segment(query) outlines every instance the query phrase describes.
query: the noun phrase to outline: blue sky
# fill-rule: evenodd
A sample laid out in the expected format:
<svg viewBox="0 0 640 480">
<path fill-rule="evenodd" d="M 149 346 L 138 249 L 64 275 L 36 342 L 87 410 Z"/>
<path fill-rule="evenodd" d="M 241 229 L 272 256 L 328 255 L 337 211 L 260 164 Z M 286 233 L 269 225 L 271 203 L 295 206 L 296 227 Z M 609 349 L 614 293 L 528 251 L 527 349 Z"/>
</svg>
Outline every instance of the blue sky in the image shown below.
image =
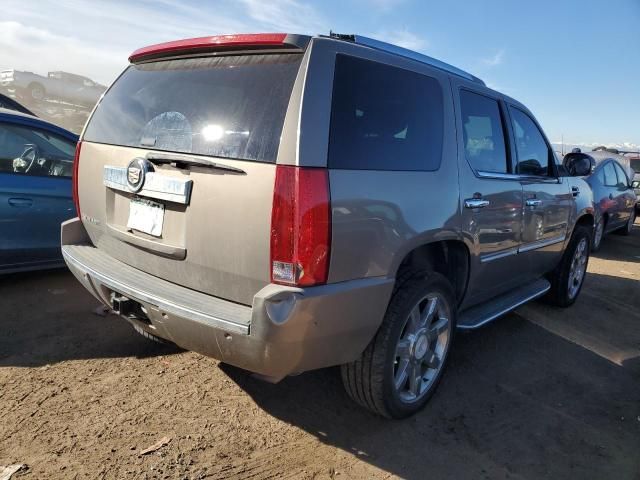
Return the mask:
<svg viewBox="0 0 640 480">
<path fill-rule="evenodd" d="M 640 0 L 577 1 L 563 0 L 510 1 L 506 0 L 448 1 L 412 0 L 295 0 L 125 1 L 41 0 L 34 2 L 3 0 L 0 21 L 0 68 L 25 69 L 41 73 L 57 68 L 84 74 L 107 84 L 124 68 L 128 54 L 138 47 L 167 40 L 224 33 L 278 31 L 318 34 L 334 31 L 367 35 L 420 51 L 467 70 L 485 80 L 487 84 L 522 101 L 535 113 L 551 140 L 575 144 L 606 144 L 639 148 L 640 142 Z"/>
</svg>

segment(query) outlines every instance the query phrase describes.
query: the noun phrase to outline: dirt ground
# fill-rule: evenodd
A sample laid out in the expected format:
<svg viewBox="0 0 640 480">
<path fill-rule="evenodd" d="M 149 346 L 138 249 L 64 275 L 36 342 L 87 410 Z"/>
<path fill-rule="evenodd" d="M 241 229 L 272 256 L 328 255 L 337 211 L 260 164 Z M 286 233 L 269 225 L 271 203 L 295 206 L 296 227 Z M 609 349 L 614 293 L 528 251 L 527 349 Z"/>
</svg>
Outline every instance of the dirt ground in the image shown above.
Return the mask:
<svg viewBox="0 0 640 480">
<path fill-rule="evenodd" d="M 202 356 L 149 342 L 116 316 L 100 317 L 91 312 L 98 304 L 66 271 L 16 275 L 0 279 L 0 465 L 25 462 L 29 468 L 13 478 L 48 479 L 173 479 L 272 478 L 347 479 L 422 478 L 491 479 L 640 479 L 640 224 L 631 237 L 608 236 L 601 251 L 592 258 L 585 287 L 577 304 L 569 310 L 560 310 L 535 302 L 475 332 L 458 336 L 448 370 L 436 395 L 424 411 L 409 420 L 393 422 L 376 418 L 354 405 L 342 390 L 337 369 L 310 372 L 271 386 L 250 378 L 247 373 Z M 140 452 L 167 435 L 171 443 L 143 457 Z"/>
</svg>

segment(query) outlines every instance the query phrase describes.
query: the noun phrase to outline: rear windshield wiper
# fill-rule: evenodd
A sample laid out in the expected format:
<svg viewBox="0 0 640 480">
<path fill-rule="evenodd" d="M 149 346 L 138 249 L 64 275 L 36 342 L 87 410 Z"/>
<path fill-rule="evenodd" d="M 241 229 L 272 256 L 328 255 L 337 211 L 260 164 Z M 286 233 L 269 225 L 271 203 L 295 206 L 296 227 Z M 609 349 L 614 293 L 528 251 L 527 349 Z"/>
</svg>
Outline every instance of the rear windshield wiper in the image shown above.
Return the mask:
<svg viewBox="0 0 640 480">
<path fill-rule="evenodd" d="M 175 164 L 176 166 L 185 165 L 192 165 L 223 170 L 240 174 L 246 174 L 246 172 L 240 168 L 218 163 L 208 159 L 185 155 L 165 153 L 151 152 L 146 155 L 146 159 L 155 164 Z"/>
</svg>

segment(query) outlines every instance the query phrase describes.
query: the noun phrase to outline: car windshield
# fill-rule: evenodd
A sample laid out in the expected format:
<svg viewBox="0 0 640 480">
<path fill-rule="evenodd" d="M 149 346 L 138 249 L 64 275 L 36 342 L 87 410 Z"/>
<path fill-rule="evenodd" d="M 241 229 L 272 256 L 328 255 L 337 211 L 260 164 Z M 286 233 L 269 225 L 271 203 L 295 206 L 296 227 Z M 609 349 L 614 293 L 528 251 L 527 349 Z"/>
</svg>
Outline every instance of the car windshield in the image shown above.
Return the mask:
<svg viewBox="0 0 640 480">
<path fill-rule="evenodd" d="M 294 81 L 301 61 L 300 54 L 263 54 L 167 60 L 130 66 L 107 93 L 97 108 L 86 129 L 84 140 L 101 143 L 266 162 L 275 162 L 285 115 Z"/>
<path fill-rule="evenodd" d="M 0 123 L 0 143 L 3 147 L 0 153 L 0 172 L 6 172 L 25 173 L 38 175 L 71 176 L 72 166 L 76 143 L 58 135 L 42 130 L 20 125 Z"/>
</svg>

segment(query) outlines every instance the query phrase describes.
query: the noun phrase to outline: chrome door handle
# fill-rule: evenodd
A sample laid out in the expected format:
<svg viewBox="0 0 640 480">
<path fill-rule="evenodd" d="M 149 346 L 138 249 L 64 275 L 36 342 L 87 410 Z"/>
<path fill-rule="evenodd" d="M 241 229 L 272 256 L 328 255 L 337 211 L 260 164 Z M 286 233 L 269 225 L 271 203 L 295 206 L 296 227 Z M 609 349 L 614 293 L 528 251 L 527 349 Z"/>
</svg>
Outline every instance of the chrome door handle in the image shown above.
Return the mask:
<svg viewBox="0 0 640 480">
<path fill-rule="evenodd" d="M 468 208 L 473 209 L 478 208 L 482 208 L 487 206 L 490 205 L 490 202 L 481 198 L 475 198 L 471 199 L 466 199 L 464 202 L 465 207 Z"/>
<path fill-rule="evenodd" d="M 542 204 L 542 200 L 538 199 L 527 199 L 526 202 L 526 206 L 532 207 L 536 207 L 541 205 Z"/>
</svg>

